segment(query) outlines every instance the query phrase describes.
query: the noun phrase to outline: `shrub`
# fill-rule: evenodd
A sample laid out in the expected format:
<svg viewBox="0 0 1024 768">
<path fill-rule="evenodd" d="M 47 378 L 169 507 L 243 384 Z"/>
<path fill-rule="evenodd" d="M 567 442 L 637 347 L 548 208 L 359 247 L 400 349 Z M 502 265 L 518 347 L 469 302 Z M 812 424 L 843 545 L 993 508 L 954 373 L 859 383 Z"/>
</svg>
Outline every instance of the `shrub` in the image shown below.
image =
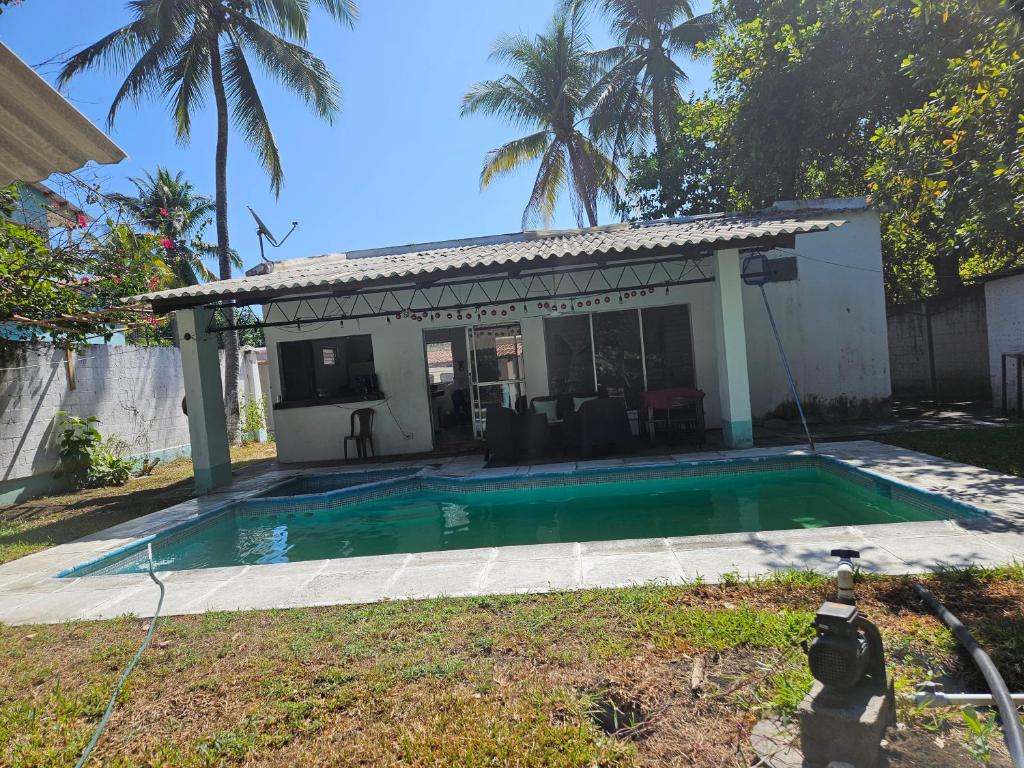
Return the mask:
<svg viewBox="0 0 1024 768">
<path fill-rule="evenodd" d="M 123 485 L 130 479 L 138 462 L 129 453 L 130 447 L 126 441 L 114 434 L 104 441 L 95 425 L 101 420 L 94 416 L 83 418 L 73 416 L 64 411 L 57 411 L 61 417 L 57 439 L 62 473 L 66 474 L 75 488 Z"/>
<path fill-rule="evenodd" d="M 243 437 L 246 441 L 255 440 L 259 432 L 265 428 L 265 415 L 262 400 L 257 398 L 247 398 L 243 403 L 241 409 L 241 418 Z"/>
</svg>

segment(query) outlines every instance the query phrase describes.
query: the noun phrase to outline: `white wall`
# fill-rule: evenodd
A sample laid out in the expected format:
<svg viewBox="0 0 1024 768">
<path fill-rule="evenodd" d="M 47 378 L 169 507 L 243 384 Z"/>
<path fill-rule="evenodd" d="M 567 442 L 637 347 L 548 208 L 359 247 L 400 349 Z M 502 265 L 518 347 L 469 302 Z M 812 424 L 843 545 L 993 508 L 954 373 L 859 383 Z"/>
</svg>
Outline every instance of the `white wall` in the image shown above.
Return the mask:
<svg viewBox="0 0 1024 768">
<path fill-rule="evenodd" d="M 54 437 L 57 410 L 65 410 L 78 417 L 97 416 L 101 421 L 97 426 L 104 438 L 116 434 L 128 442 L 134 453 L 170 456 L 189 453 L 188 423 L 180 408 L 184 390 L 179 350 L 172 347 L 91 346 L 75 357 L 76 389 L 70 389 L 63 350 L 50 347 L 27 348 L 24 358 L 0 363 L 0 368 L 0 388 L 0 503 L 10 503 L 47 489 L 58 463 Z"/>
<path fill-rule="evenodd" d="M 993 402 L 997 406 L 1001 406 L 1002 388 L 1001 356 L 1005 353 L 1024 353 L 1024 273 L 986 282 L 985 288 L 990 370 Z M 1015 410 L 1017 380 L 1012 361 L 1007 362 L 1007 374 L 1008 407 Z"/>
<path fill-rule="evenodd" d="M 890 396 L 889 366 L 878 218 L 875 212 L 863 209 L 828 214 L 850 222 L 829 232 L 797 236 L 799 281 L 767 285 L 766 289 L 802 395 L 822 398 L 880 399 Z M 311 323 L 308 329 L 266 328 L 272 402 L 282 398 L 277 345 L 282 342 L 366 333 L 373 334 L 374 362 L 386 401 L 275 410 L 274 419 L 279 461 L 290 462 L 335 459 L 342 457 L 342 438 L 349 433 L 349 412 L 366 404 L 376 410 L 375 444 L 382 455 L 426 451 L 432 448 L 422 333 L 425 329 L 463 326 L 472 323 L 518 320 L 522 326 L 526 384 L 529 398 L 548 394 L 543 317 L 534 300 L 525 304 L 509 295 L 496 309 L 517 305 L 507 317 L 466 320 L 449 319 L 445 310 L 438 319 L 376 318 L 344 322 Z M 706 410 L 709 426 L 717 426 L 720 418 L 712 284 L 705 283 L 658 290 L 620 305 L 617 292 L 609 293 L 610 302 L 600 301 L 600 311 L 689 303 L 697 385 L 707 393 Z M 755 421 L 791 396 L 758 288 L 746 287 L 743 293 L 753 413 Z M 264 308 L 268 320 L 276 319 Z"/>
</svg>

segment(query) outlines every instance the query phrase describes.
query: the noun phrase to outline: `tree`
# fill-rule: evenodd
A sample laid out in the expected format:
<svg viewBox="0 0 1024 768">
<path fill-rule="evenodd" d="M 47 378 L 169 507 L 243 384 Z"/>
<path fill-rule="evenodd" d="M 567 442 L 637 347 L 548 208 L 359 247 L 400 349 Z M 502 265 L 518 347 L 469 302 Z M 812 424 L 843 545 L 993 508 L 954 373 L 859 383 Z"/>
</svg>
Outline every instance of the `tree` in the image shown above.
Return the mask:
<svg viewBox="0 0 1024 768">
<path fill-rule="evenodd" d="M 913 272 L 920 292 L 948 292 L 961 286 L 963 281 L 1024 260 L 1024 57 L 1024 30 L 1020 20 L 1000 4 L 983 0 L 965 0 L 954 6 L 932 0 L 917 0 L 913 16 L 926 33 L 927 44 L 903 59 L 903 71 L 927 89 L 927 97 L 892 124 L 878 129 L 874 137 L 877 153 L 868 175 L 873 195 L 897 212 L 887 217 L 886 235 L 891 249 L 887 275 L 892 291 L 899 289 L 901 277 Z"/>
<path fill-rule="evenodd" d="M 129 72 L 114 98 L 108 114 L 108 125 L 113 125 L 118 109 L 127 100 L 137 105 L 147 96 L 166 96 L 180 141 L 188 142 L 191 136 L 191 116 L 212 90 L 217 116 L 215 167 L 215 212 L 220 279 L 230 279 L 232 266 L 227 217 L 227 155 L 230 119 L 256 154 L 269 175 L 272 191 L 279 193 L 283 177 L 280 154 L 250 68 L 249 57 L 254 57 L 271 76 L 303 99 L 321 117 L 330 121 L 339 108 L 340 89 L 324 63 L 303 47 L 308 39 L 310 4 L 307 0 L 134 0 L 127 5 L 134 19 L 66 60 L 57 83 L 62 85 L 84 70 L 107 64 L 119 69 L 130 64 Z M 225 334 L 225 403 L 229 437 L 233 443 L 241 442 L 238 395 L 238 332 L 230 331 Z M 316 0 L 335 20 L 351 26 L 356 16 L 354 0 Z M 226 317 L 233 319 L 233 309 L 227 308 Z"/>
<path fill-rule="evenodd" d="M 679 86 L 687 81 L 687 75 L 674 59 L 682 53 L 693 55 L 699 45 L 712 37 L 718 26 L 713 13 L 695 17 L 690 0 L 588 0 L 598 3 L 610 22 L 617 45 L 594 54 L 600 62 L 608 66 L 600 84 L 602 93 L 591 119 L 591 134 L 609 138 L 618 155 L 633 148 L 635 141 L 653 134 L 657 154 L 661 156 L 676 128 L 676 113 L 683 100 Z"/>
<path fill-rule="evenodd" d="M 68 227 L 45 234 L 22 225 L 9 218 L 17 205 L 18 196 L 14 187 L 0 190 L 0 322 L 17 330 L 15 344 L 27 341 L 46 341 L 62 347 L 74 348 L 87 342 L 90 337 L 110 335 L 115 328 L 131 327 L 155 318 L 142 316 L 137 309 L 124 304 L 122 300 L 157 288 L 168 276 L 162 262 L 163 250 L 156 236 L 139 234 L 118 217 L 117 206 L 106 206 L 98 220 L 91 220 L 81 213 Z"/>
<path fill-rule="evenodd" d="M 215 276 L 203 263 L 203 258 L 217 255 L 216 246 L 203 240 L 202 235 L 216 208 L 212 199 L 197 194 L 192 183 L 186 180 L 181 172 L 172 175 L 168 169 L 157 166 L 155 176 L 146 171 L 144 178 L 130 178 L 137 190 L 137 196 L 111 195 L 113 199 L 125 207 L 150 231 L 161 236 L 166 255 L 165 259 L 179 286 L 195 285 L 202 281 L 216 280 Z M 242 268 L 241 258 L 232 250 L 232 267 Z"/>
<path fill-rule="evenodd" d="M 577 12 L 556 15 L 546 33 L 532 38 L 521 36 L 502 37 L 496 44 L 491 57 L 516 68 L 516 73 L 478 83 L 463 97 L 462 116 L 482 112 L 505 117 L 515 124 L 535 128 L 535 132 L 505 144 L 487 154 L 480 179 L 482 189 L 494 179 L 539 158 L 539 168 L 530 199 L 523 213 L 523 229 L 538 217 L 546 223 L 551 220 L 562 186 L 568 187 L 578 223 L 582 226 L 584 215 L 590 226 L 597 226 L 597 201 L 601 195 L 614 202 L 618 199 L 617 185 L 621 175 L 615 164 L 599 145 L 580 130 L 597 102 L 599 70 L 587 53 L 589 45 Z"/>
</svg>

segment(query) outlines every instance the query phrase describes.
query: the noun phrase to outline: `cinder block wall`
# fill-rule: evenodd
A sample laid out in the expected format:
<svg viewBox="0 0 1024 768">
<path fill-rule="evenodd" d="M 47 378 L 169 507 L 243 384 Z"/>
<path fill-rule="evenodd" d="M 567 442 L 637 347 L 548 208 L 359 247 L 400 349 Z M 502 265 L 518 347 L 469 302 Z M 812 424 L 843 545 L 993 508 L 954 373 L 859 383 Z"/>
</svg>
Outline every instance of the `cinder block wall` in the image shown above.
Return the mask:
<svg viewBox="0 0 1024 768">
<path fill-rule="evenodd" d="M 930 315 L 938 394 L 942 398 L 986 399 L 989 392 L 988 327 L 984 286 L 970 286 L 954 295 L 936 297 L 887 308 L 887 321 L 893 390 L 896 395 L 931 396 L 931 387 L 928 338 L 928 319 Z"/>
<path fill-rule="evenodd" d="M 77 355 L 75 367 L 75 389 L 71 388 L 63 350 L 46 347 L 26 349 L 24 356 L 0 364 L 0 504 L 7 504 L 55 489 L 60 484 L 53 477 L 58 462 L 55 440 L 58 409 L 80 417 L 96 416 L 102 421 L 97 425 L 104 438 L 116 434 L 128 442 L 133 453 L 168 458 L 189 453 L 188 421 L 181 411 L 183 387 L 179 350 L 172 347 L 93 346 Z"/>
<path fill-rule="evenodd" d="M 1024 274 L 1017 274 L 985 283 L 988 329 L 988 356 L 990 360 L 990 377 L 993 402 L 999 407 L 1001 403 L 1002 385 L 1001 358 L 1003 353 L 1024 353 Z M 1017 379 L 1014 366 L 1008 361 L 1007 371 L 1008 407 L 1015 411 Z"/>
</svg>

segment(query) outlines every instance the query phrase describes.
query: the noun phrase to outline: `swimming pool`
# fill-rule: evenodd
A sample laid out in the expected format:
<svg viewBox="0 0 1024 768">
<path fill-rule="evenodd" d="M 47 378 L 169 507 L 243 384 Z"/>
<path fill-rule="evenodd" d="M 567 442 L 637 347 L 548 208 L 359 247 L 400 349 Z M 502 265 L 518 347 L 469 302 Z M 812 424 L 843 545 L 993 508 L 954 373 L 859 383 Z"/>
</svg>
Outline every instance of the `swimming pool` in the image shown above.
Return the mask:
<svg viewBox="0 0 1024 768">
<path fill-rule="evenodd" d="M 300 495 L 262 496 L 235 502 L 198 519 L 66 571 L 60 576 L 140 572 L 146 568 L 145 545 L 152 542 L 157 569 L 175 570 L 500 546 L 689 536 L 738 532 L 941 520 L 978 514 L 970 507 L 854 469 L 826 457 L 792 456 L 557 472 L 518 473 L 504 477 L 455 478 L 405 473 L 366 478 L 362 484 L 326 476 L 319 487 L 334 488 L 320 493 L 302 493 L 319 486 L 299 484 L 287 489 Z"/>
</svg>

